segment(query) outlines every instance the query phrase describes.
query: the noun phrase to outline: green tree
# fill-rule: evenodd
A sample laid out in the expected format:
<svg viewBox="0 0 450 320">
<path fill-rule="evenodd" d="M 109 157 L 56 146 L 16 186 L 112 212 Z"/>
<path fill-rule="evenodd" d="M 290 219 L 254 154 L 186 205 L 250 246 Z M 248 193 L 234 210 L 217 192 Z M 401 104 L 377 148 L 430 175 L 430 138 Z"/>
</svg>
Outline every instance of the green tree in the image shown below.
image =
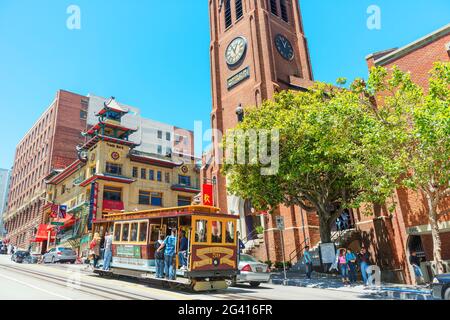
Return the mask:
<svg viewBox="0 0 450 320">
<path fill-rule="evenodd" d="M 374 104 L 366 84 L 358 79 L 349 90 L 318 82 L 307 92 L 284 91 L 276 95 L 272 101 L 265 101 L 261 106 L 246 109 L 244 121 L 224 137 L 224 145 L 229 145 L 239 133 L 255 130 L 279 130 L 279 169 L 274 175 L 261 175 L 261 168 L 265 166 L 252 160 L 249 151 L 252 147 L 261 148 L 259 144 L 242 146 L 235 144 L 235 155 L 244 149 L 248 161 L 244 163 L 237 163 L 228 158 L 222 169 L 227 176 L 229 191 L 245 199 L 251 199 L 255 208 L 273 212 L 282 204 L 287 206 L 296 205 L 308 211 L 316 211 L 319 216 L 321 241 L 331 242 L 331 225 L 345 208 L 358 207 L 365 201 L 382 203 L 391 195 L 402 172 L 401 159 L 403 155 L 396 150 L 402 142 L 403 135 L 396 132 L 398 128 L 390 123 L 380 120 L 380 115 L 374 111 Z"/>
<path fill-rule="evenodd" d="M 413 83 L 409 74 L 394 68 L 391 73 L 382 68 L 376 68 L 371 71 L 372 94 L 383 94 L 384 98 L 380 99 L 380 111 L 385 118 L 394 119 L 400 126 L 408 142 L 403 151 L 407 156 L 405 177 L 402 182 L 404 186 L 420 192 L 425 196 L 427 205 L 429 221 L 431 229 L 434 251 L 434 258 L 437 273 L 444 273 L 441 251 L 441 243 L 438 220 L 447 212 L 440 209 L 444 199 L 450 197 L 450 63 L 436 63 L 430 73 L 429 88 L 425 89 Z"/>
</svg>

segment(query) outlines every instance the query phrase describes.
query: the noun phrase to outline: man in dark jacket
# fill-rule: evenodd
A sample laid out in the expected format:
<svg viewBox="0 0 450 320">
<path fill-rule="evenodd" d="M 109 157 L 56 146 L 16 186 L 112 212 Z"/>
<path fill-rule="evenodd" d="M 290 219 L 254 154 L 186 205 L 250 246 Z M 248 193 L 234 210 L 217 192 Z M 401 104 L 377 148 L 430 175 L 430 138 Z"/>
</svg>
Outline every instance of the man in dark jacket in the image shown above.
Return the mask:
<svg viewBox="0 0 450 320">
<path fill-rule="evenodd" d="M 369 267 L 370 263 L 370 255 L 367 251 L 366 248 L 361 248 L 360 252 L 358 254 L 358 261 L 360 268 L 362 276 L 363 281 L 365 285 L 368 285 L 368 279 L 367 268 Z"/>
</svg>

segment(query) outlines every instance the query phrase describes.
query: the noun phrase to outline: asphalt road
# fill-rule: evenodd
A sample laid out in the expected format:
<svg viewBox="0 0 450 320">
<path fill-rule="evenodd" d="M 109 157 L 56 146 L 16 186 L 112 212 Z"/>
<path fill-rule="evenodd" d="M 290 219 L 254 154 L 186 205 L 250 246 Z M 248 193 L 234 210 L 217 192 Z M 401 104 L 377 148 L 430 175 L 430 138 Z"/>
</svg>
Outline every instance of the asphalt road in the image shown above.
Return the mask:
<svg viewBox="0 0 450 320">
<path fill-rule="evenodd" d="M 292 287 L 265 284 L 256 289 L 243 285 L 216 292 L 200 293 L 193 293 L 167 289 L 156 286 L 152 286 L 127 279 L 105 279 L 93 274 L 85 266 L 65 264 L 47 265 L 40 265 L 18 264 L 11 261 L 9 256 L 0 255 L 0 300 L 7 300 L 136 300 L 350 300 L 371 299 L 371 297 L 351 292 L 340 292 L 332 290 Z"/>
</svg>

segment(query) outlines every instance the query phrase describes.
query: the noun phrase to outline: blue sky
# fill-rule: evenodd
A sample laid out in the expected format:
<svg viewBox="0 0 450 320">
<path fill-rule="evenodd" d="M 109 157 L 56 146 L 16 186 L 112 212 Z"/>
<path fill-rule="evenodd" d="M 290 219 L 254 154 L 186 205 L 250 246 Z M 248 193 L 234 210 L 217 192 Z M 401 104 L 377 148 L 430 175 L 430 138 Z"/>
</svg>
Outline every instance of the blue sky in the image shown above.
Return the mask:
<svg viewBox="0 0 450 320">
<path fill-rule="evenodd" d="M 12 164 L 16 144 L 53 100 L 56 90 L 63 89 L 83 94 L 91 93 L 106 97 L 114 95 L 119 101 L 140 108 L 145 117 L 192 129 L 195 120 L 201 120 L 208 126 L 211 107 L 209 55 L 209 24 L 207 0 L 184 1 L 130 0 L 0 0 L 0 104 L 2 113 L 0 121 L 0 168 L 9 168 Z M 309 43 L 315 80 L 332 82 L 339 77 L 356 78 L 368 75 L 364 57 L 369 53 L 406 44 L 449 23 L 450 1 L 446 0 L 323 0 L 302 0 L 301 5 L 306 33 Z M 373 3 L 381 8 L 382 30 L 370 30 L 366 27 L 367 9 Z M 81 8 L 81 30 L 70 30 L 66 27 L 67 9 L 73 3 Z"/>
</svg>

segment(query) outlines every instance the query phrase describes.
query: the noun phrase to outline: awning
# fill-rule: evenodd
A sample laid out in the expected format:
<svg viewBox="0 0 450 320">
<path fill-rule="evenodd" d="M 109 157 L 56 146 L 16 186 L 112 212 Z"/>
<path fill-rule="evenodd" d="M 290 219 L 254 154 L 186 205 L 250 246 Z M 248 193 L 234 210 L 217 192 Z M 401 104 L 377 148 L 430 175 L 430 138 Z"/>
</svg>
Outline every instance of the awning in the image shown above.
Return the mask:
<svg viewBox="0 0 450 320">
<path fill-rule="evenodd" d="M 67 213 L 65 218 L 58 218 L 52 220 L 54 221 L 52 222 L 57 223 L 62 225 L 60 226 L 62 229 L 70 227 L 74 225 L 76 221 L 76 220 L 73 215 L 68 214 Z"/>
<path fill-rule="evenodd" d="M 56 236 L 56 234 L 54 230 L 53 231 L 53 226 L 44 224 L 40 224 L 38 228 L 35 239 L 31 240 L 31 242 L 43 242 L 48 240 L 48 232 L 51 232 L 51 240 L 54 240 Z"/>
</svg>

